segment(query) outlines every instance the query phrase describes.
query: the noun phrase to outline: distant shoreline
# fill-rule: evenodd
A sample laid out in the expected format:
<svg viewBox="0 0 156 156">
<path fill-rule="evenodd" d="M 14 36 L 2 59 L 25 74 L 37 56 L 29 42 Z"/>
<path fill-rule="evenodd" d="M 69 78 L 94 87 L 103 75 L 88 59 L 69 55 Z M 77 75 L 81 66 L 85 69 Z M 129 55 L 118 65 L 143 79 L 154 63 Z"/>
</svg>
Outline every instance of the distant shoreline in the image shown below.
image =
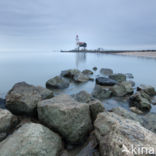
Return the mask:
<svg viewBox="0 0 156 156">
<path fill-rule="evenodd" d="M 106 50 L 102 51 L 94 50 L 79 50 L 81 51 L 73 50 L 69 50 L 67 51 L 62 51 L 60 52 L 67 53 L 97 53 L 112 54 L 119 55 L 128 56 L 132 56 L 143 57 L 152 58 L 156 58 L 156 50 Z"/>
</svg>

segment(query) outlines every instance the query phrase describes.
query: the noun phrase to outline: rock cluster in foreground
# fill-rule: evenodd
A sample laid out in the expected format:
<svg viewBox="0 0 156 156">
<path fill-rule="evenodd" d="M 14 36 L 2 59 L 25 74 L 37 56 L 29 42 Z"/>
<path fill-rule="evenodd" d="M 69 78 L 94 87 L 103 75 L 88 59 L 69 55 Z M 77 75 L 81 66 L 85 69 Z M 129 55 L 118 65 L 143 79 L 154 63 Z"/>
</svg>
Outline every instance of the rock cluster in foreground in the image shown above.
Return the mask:
<svg viewBox="0 0 156 156">
<path fill-rule="evenodd" d="M 56 96 L 55 93 L 55 89 L 64 89 L 70 86 L 70 82 L 79 83 L 83 83 L 92 79 L 93 72 L 90 70 L 83 70 L 82 72 L 76 69 L 62 71 L 61 75 L 48 80 L 46 84 L 46 88 L 51 88 L 51 90 L 41 87 L 31 85 L 24 82 L 16 83 L 6 96 L 6 108 L 9 110 L 0 109 L 0 156 L 64 156 L 85 156 L 89 155 L 98 156 L 130 156 L 147 154 L 156 154 L 156 113 L 148 113 L 155 102 L 156 91 L 153 87 L 142 85 L 138 86 L 136 92 L 134 88 L 134 82 L 126 79 L 133 78 L 133 74 L 116 74 L 110 69 L 104 68 L 99 71 L 103 74 L 96 78 L 96 83 L 91 95 L 85 91 L 80 91 L 79 93 L 72 95 L 60 94 Z M 102 101 L 112 97 L 126 97 L 128 100 L 130 108 L 133 112 L 120 108 L 115 108 L 110 111 L 106 111 Z M 147 147 L 147 151 L 143 150 L 143 153 L 137 153 L 140 147 Z M 134 154 L 132 148 L 138 149 Z M 140 116 L 137 113 L 145 114 Z M 125 152 L 126 148 L 129 152 Z M 94 71 L 98 69 L 95 67 Z"/>
</svg>

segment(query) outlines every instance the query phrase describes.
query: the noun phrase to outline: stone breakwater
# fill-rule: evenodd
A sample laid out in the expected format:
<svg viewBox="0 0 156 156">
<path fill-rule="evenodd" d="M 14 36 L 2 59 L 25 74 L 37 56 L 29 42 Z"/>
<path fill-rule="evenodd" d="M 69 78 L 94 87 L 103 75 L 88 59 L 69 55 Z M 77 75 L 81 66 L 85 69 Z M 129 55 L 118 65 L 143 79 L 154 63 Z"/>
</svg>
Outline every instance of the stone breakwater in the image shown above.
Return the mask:
<svg viewBox="0 0 156 156">
<path fill-rule="evenodd" d="M 70 95 L 62 94 L 56 95 L 54 91 L 68 88 L 71 83 L 85 83 L 88 81 L 94 81 L 92 76 L 97 68 L 94 66 L 93 71 L 88 69 L 81 71 L 73 69 L 62 71 L 61 74 L 46 81 L 46 88 L 41 87 L 28 84 L 25 82 L 20 82 L 14 85 L 6 95 L 6 99 L 0 101 L 5 102 L 6 109 L 0 109 L 0 156 L 28 156 L 32 155 L 41 156 L 84 156 L 88 155 L 95 156 L 122 156 L 128 156 L 145 154 L 156 154 L 156 114 L 150 112 L 151 107 L 156 104 L 156 92 L 154 87 L 145 85 L 135 86 L 135 82 L 131 80 L 134 76 L 131 74 L 113 73 L 113 69 L 103 68 L 100 70 L 101 76 L 97 77 L 95 81 L 96 83 L 92 93 L 90 94 L 83 90 L 76 94 Z M 102 100 L 111 98 L 112 97 L 125 97 L 129 103 L 129 111 L 120 107 L 107 111 L 104 107 Z M 136 153 L 138 147 L 148 147 L 151 149 L 144 150 L 143 153 Z M 131 147 L 135 147 L 136 151 L 132 150 Z M 125 146 L 128 152 L 125 152 Z"/>
</svg>

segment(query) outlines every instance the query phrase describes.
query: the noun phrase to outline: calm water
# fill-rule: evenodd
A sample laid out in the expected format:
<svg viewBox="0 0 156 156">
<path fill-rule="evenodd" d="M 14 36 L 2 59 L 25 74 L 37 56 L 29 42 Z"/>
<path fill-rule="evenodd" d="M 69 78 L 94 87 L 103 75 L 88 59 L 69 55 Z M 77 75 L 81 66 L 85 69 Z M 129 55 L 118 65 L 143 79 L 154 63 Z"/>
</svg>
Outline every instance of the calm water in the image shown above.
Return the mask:
<svg viewBox="0 0 156 156">
<path fill-rule="evenodd" d="M 116 73 L 120 72 L 121 73 L 131 73 L 135 76 L 134 80 L 137 85 L 142 84 L 153 85 L 156 89 L 156 59 L 151 59 L 135 57 L 122 56 L 101 54 L 93 54 L 87 53 L 89 54 L 78 53 L 80 54 L 72 53 L 63 53 L 57 52 L 53 53 L 24 53 L 0 53 L 0 69 L 1 73 L 0 80 L 0 96 L 3 97 L 14 84 L 21 81 L 25 81 L 30 84 L 37 85 L 45 86 L 45 83 L 48 79 L 60 74 L 61 71 L 66 69 L 75 68 L 82 70 L 85 69 L 92 69 L 92 67 L 97 66 L 99 70 L 95 71 L 94 77 L 100 74 L 99 73 L 100 68 L 104 67 L 105 68 L 111 68 Z M 71 84 L 69 88 L 63 91 L 69 94 L 76 93 L 81 90 L 85 90 L 91 93 L 94 87 L 94 82 L 89 82 L 84 84 L 78 85 Z"/>
</svg>

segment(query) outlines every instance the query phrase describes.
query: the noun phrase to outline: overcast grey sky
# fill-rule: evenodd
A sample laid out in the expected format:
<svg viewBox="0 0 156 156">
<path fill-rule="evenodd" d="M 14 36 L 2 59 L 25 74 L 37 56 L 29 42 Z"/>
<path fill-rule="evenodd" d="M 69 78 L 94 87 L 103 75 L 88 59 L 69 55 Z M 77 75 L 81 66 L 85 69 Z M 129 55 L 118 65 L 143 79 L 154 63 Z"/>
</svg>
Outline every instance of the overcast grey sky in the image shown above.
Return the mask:
<svg viewBox="0 0 156 156">
<path fill-rule="evenodd" d="M 88 48 L 95 48 L 102 47 L 106 49 L 156 49 L 156 0 L 0 0 L 0 50 L 51 50 L 70 49 L 75 47 L 75 37 L 77 33 L 82 41 L 86 41 L 88 44 Z"/>
</svg>

